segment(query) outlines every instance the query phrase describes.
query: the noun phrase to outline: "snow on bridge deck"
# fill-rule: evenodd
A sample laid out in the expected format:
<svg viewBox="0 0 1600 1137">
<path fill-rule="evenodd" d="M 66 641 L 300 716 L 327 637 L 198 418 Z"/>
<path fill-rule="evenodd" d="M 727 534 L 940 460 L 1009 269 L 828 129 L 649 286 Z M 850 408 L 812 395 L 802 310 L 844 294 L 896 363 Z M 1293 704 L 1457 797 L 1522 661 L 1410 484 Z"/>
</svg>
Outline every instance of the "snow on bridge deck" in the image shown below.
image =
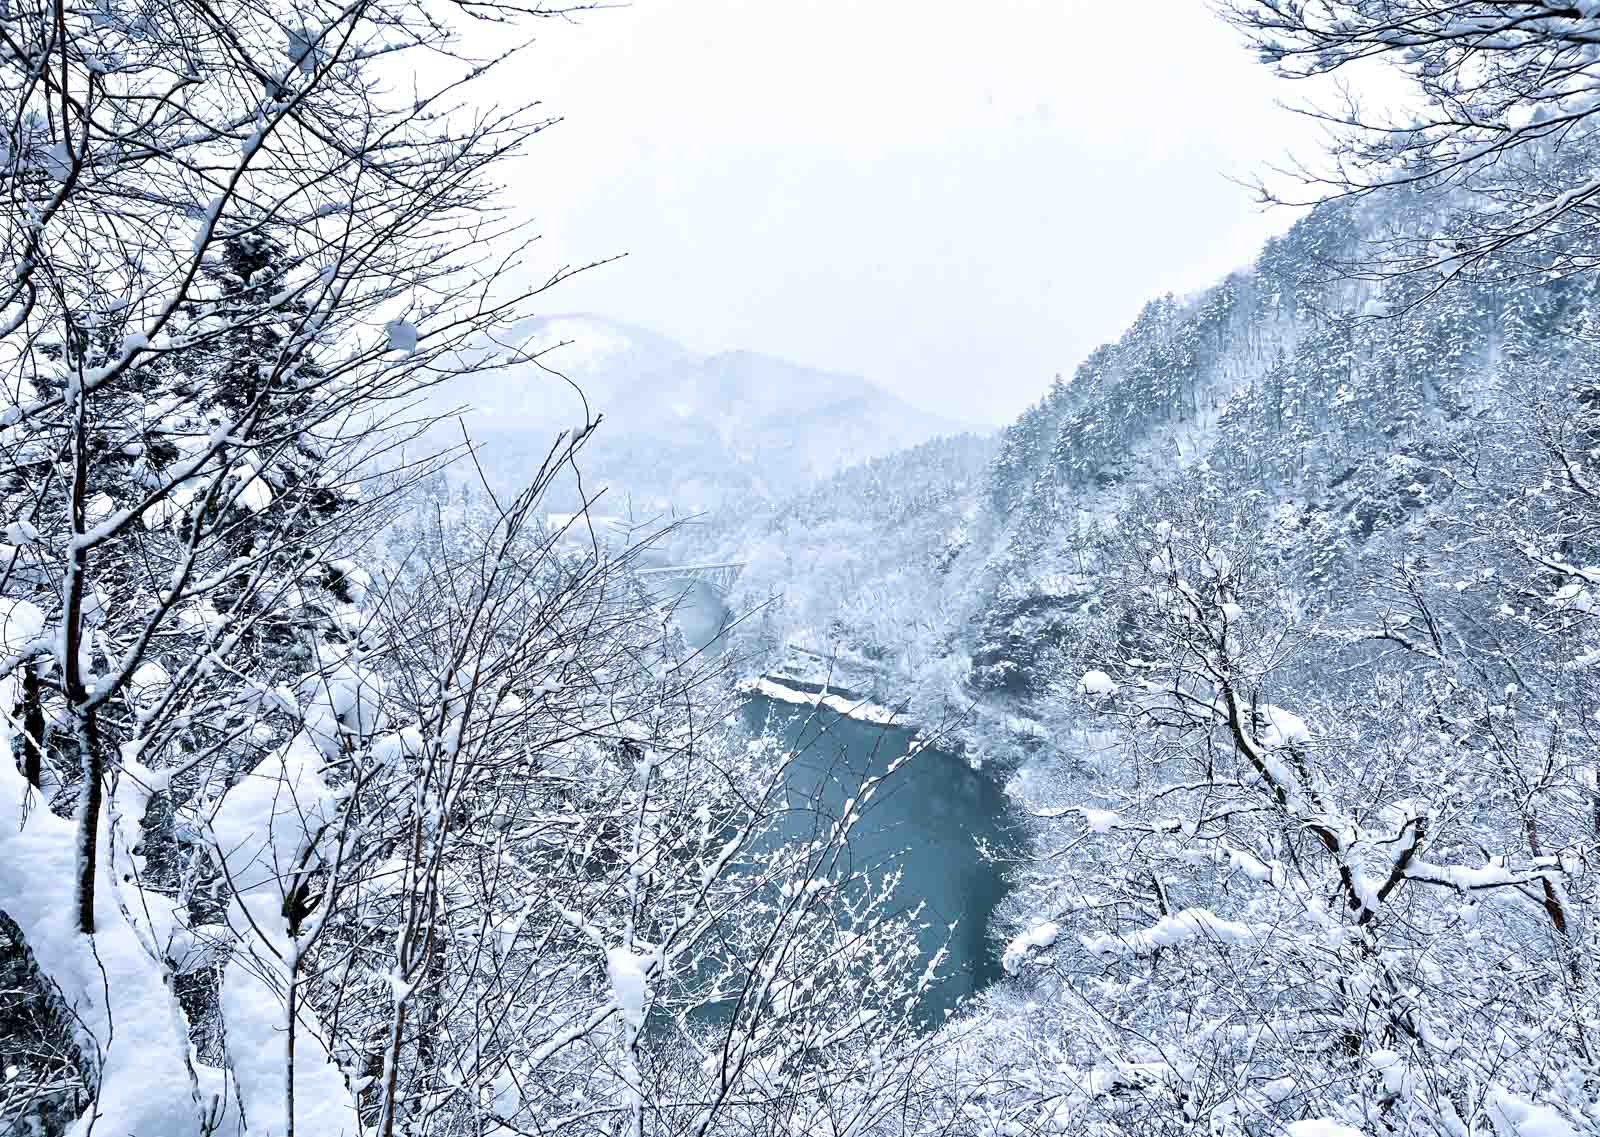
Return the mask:
<svg viewBox="0 0 1600 1137">
<path fill-rule="evenodd" d="M 718 563 L 653 567 L 638 570 L 637 576 L 693 581 L 707 584 L 723 594 L 729 591 L 745 566 L 745 562 Z"/>
</svg>

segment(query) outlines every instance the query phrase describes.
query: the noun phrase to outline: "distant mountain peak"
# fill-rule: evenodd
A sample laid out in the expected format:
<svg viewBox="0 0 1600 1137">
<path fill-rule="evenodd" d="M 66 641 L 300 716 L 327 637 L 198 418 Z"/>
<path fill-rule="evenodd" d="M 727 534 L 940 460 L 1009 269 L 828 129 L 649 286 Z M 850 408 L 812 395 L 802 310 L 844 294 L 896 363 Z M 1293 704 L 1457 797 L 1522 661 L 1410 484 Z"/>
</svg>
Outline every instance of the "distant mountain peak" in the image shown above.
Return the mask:
<svg viewBox="0 0 1600 1137">
<path fill-rule="evenodd" d="M 794 493 L 848 466 L 969 427 L 918 409 L 861 376 L 819 369 L 744 348 L 701 355 L 662 334 L 590 313 L 564 313 L 519 321 L 494 338 L 501 350 L 540 353 L 538 363 L 515 364 L 470 375 L 440 392 L 439 400 L 474 408 L 466 414 L 468 429 L 482 445 L 480 456 L 494 481 L 516 484 L 558 430 L 569 429 L 584 416 L 604 415 L 604 426 L 586 446 L 581 461 L 586 485 L 597 482 L 652 506 L 702 510 L 737 500 L 765 500 Z"/>
<path fill-rule="evenodd" d="M 548 352 L 542 361 L 555 369 L 587 372 L 606 367 L 630 355 L 646 354 L 663 358 L 678 358 L 692 354 L 686 347 L 661 334 L 621 321 L 589 313 L 577 312 L 535 317 L 515 323 L 500 340 L 505 343 L 513 343 L 526 350 Z"/>
</svg>

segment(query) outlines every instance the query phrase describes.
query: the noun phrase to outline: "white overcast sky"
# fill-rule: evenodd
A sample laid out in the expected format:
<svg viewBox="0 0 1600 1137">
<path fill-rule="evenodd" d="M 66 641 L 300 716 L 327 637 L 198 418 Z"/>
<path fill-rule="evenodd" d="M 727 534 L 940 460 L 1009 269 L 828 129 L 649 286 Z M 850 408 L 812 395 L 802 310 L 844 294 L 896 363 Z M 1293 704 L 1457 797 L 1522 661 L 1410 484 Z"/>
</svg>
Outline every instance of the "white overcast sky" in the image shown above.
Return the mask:
<svg viewBox="0 0 1600 1137">
<path fill-rule="evenodd" d="M 1229 176 L 1247 178 L 1288 151 L 1315 151 L 1317 132 L 1274 102 L 1306 94 L 1272 78 L 1198 0 L 639 0 L 628 6 L 538 25 L 539 43 L 512 72 L 518 91 L 566 120 L 536 139 L 511 175 L 513 198 L 536 219 L 542 268 L 626 252 L 627 258 L 564 285 L 546 297 L 546 312 L 589 312 L 641 324 L 703 351 L 745 348 L 867 377 L 923 407 L 975 425 L 1007 421 L 1100 343 L 1115 337 L 1151 295 L 1197 289 L 1250 262 L 1263 239 L 1293 222 L 1285 211 L 1263 213 Z"/>
</svg>

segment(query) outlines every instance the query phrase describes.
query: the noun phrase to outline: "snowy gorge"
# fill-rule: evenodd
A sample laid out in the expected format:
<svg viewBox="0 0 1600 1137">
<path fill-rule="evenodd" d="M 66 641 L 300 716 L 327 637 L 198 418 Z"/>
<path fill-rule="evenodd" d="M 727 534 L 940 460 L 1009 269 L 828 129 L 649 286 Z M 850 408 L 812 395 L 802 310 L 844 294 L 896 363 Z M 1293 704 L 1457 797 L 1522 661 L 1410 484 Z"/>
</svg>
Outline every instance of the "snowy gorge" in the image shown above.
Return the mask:
<svg viewBox="0 0 1600 1137">
<path fill-rule="evenodd" d="M 1600 226 L 1599 9 L 1526 0 L 1224 0 L 1216 10 L 1280 76 L 1355 75 L 1376 58 L 1411 86 L 1377 121 L 1341 111 L 1328 174 L 1305 170 L 1314 204 L 1242 269 L 1191 295 L 1161 295 L 995 435 L 926 412 L 870 382 L 743 350 L 704 354 L 615 319 L 550 315 L 566 277 L 522 264 L 533 237 L 496 204 L 509 159 L 551 124 L 537 105 L 497 107 L 483 83 L 523 50 L 484 60 L 463 28 L 483 12 L 397 4 L 63 6 L 20 0 L 0 12 L 0 174 L 8 184 L 0 342 L 0 1135 L 184 1137 L 798 1136 L 1592 1137 L 1600 1132 Z M 494 35 L 557 14 L 496 10 Z"/>
<path fill-rule="evenodd" d="M 1015 1045 L 1021 1055 L 1075 1055 L 1044 1080 L 1067 1096 L 1036 1125 L 1190 1124 L 1202 1093 L 1210 1109 L 1311 1127 L 1298 1113 L 1328 1111 L 1328 1129 L 1454 1127 L 1479 1092 L 1489 1124 L 1502 1132 L 1585 1132 L 1597 1107 L 1580 1082 L 1511 1072 L 1523 1058 L 1554 1062 L 1587 1013 L 1564 992 L 1586 965 L 1578 851 L 1593 842 L 1594 628 L 1588 621 L 1593 495 L 1592 280 L 1578 275 L 1536 280 L 1492 266 L 1418 310 L 1405 308 L 1425 280 L 1351 282 L 1328 270 L 1389 233 L 1459 224 L 1434 201 L 1391 198 L 1323 206 L 1266 248 L 1254 267 L 1193 298 L 1164 297 L 973 458 L 941 442 L 840 475 L 789 507 L 731 529 L 717 555 L 781 544 L 782 560 L 752 562 L 741 599 L 777 591 L 782 605 L 746 634 L 750 652 L 802 675 L 820 653 L 854 691 L 908 693 L 923 718 L 975 702 L 962 733 L 969 751 L 1033 814 L 1038 861 L 1018 876 L 1004 966 L 1019 982 L 994 989 L 970 1025 L 985 1046 Z M 1515 1005 L 1525 1009 L 1479 1042 L 1477 1022 Z M 1247 820 L 1264 808 L 1284 816 L 1283 829 Z M 1329 859 L 1323 882 L 1309 874 L 1308 857 Z"/>
</svg>

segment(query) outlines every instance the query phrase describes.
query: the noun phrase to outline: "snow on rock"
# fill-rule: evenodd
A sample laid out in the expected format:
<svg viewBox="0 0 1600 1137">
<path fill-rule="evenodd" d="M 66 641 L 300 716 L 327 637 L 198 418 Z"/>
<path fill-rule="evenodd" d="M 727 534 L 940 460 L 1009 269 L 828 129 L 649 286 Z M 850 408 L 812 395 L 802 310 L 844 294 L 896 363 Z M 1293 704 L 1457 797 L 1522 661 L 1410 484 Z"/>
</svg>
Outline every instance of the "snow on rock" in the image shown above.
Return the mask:
<svg viewBox="0 0 1600 1137">
<path fill-rule="evenodd" d="M 825 693 L 817 694 L 799 691 L 768 678 L 740 681 L 736 688 L 742 693 L 760 695 L 774 700 L 798 705 L 823 707 L 847 718 L 877 725 L 907 725 L 894 710 L 866 700 L 851 700 L 839 695 Z"/>
<path fill-rule="evenodd" d="M 353 560 L 339 559 L 327 562 L 326 566 L 331 575 L 331 583 L 349 597 L 349 602 L 359 607 L 365 607 L 372 588 L 372 576 Z"/>
<path fill-rule="evenodd" d="M 1116 813 L 1111 811 L 1095 809 L 1083 809 L 1082 814 L 1085 822 L 1090 832 L 1107 834 L 1118 826 L 1120 819 Z"/>
<path fill-rule="evenodd" d="M 1259 707 L 1266 724 L 1261 734 L 1260 741 L 1269 748 L 1278 748 L 1286 746 L 1308 744 L 1311 740 L 1311 733 L 1305 721 L 1298 716 L 1277 706 L 1267 704 Z"/>
<path fill-rule="evenodd" d="M 191 632 L 208 632 L 227 623 L 227 618 L 218 612 L 211 600 L 200 600 L 193 605 L 179 610 L 176 615 L 177 624 L 180 629 Z"/>
<path fill-rule="evenodd" d="M 157 499 L 144 509 L 141 518 L 146 529 L 153 531 L 164 527 L 183 514 L 184 508 L 171 494 Z"/>
<path fill-rule="evenodd" d="M 1205 908 L 1189 908 L 1171 916 L 1163 917 L 1155 925 L 1120 936 L 1108 934 L 1081 937 L 1085 948 L 1093 954 L 1102 958 L 1124 955 L 1142 955 L 1199 938 L 1230 944 L 1240 944 L 1253 940 L 1252 930 L 1246 925 L 1226 920 Z"/>
<path fill-rule="evenodd" d="M 1226 578 L 1232 571 L 1231 560 L 1224 551 L 1213 547 L 1205 550 L 1200 567 L 1201 575 L 1207 578 Z"/>
<path fill-rule="evenodd" d="M 620 946 L 607 951 L 607 970 L 611 985 L 614 999 L 625 1021 L 636 1031 L 641 1030 L 644 1023 L 647 989 L 645 961 Z"/>
<path fill-rule="evenodd" d="M 1117 684 L 1105 671 L 1093 669 L 1084 673 L 1077 684 L 1079 693 L 1091 696 L 1107 696 L 1114 695 L 1119 689 Z"/>
<path fill-rule="evenodd" d="M 1373 1069 L 1380 1072 L 1386 1094 L 1393 1095 L 1405 1093 L 1409 1096 L 1410 1083 L 1412 1082 L 1406 1062 L 1398 1053 L 1392 1050 L 1383 1049 L 1367 1054 L 1366 1061 Z"/>
<path fill-rule="evenodd" d="M 288 983 L 288 963 L 297 949 L 284 914 L 286 892 L 298 882 L 292 875 L 298 866 L 319 864 L 317 849 L 335 815 L 334 796 L 320 775 L 321 755 L 307 732 L 299 732 L 286 747 L 268 757 L 225 794 L 211 822 L 211 841 L 235 890 L 226 921 L 239 942 L 225 967 L 221 994 L 229 1058 L 250 1133 L 281 1135 L 287 1131 L 285 1062 L 288 1025 L 283 994 Z M 302 1006 L 295 1022 L 295 1131 L 332 1137 L 360 1134 L 360 1123 L 342 1072 L 331 1060 L 316 1019 Z"/>
<path fill-rule="evenodd" d="M 253 470 L 247 466 L 242 466 L 231 472 L 238 478 L 240 485 L 233 498 L 233 504 L 252 513 L 259 513 L 270 507 L 273 501 L 272 487 Z"/>
<path fill-rule="evenodd" d="M 0 597 L 0 649 L 9 655 L 18 654 L 25 650 L 28 644 L 41 636 L 45 625 L 44 613 L 31 601 Z"/>
<path fill-rule="evenodd" d="M 502 1122 L 511 1122 L 523 1107 L 523 1102 L 518 1072 L 508 1062 L 501 1065 L 484 1094 L 487 1100 L 487 1107 L 492 1116 Z M 514 1132 L 497 1126 L 490 1132 Z M 520 1076 L 526 1078 L 528 1074 L 524 1073 Z"/>
<path fill-rule="evenodd" d="M 317 669 L 303 678 L 295 694 L 305 717 L 306 729 L 327 757 L 339 754 L 342 737 L 346 735 L 364 738 L 376 732 L 382 724 L 386 684 L 379 674 L 365 667 L 353 653 L 320 648 Z"/>
<path fill-rule="evenodd" d="M 1293 1094 L 1297 1087 L 1297 1082 L 1293 1077 L 1285 1076 L 1268 1081 L 1261 1086 L 1261 1092 L 1269 1100 L 1273 1102 L 1281 1102 Z"/>
<path fill-rule="evenodd" d="M 424 754 L 426 750 L 426 743 L 420 730 L 414 726 L 408 726 L 397 732 L 393 731 L 383 733 L 374 738 L 371 744 L 371 754 L 379 763 L 388 763 L 404 755 L 416 757 Z"/>
<path fill-rule="evenodd" d="M 1533 1103 L 1518 1095 L 1497 1087 L 1491 1090 L 1487 1096 L 1489 1113 L 1502 1137 L 1578 1137 L 1580 1129 L 1553 1107 Z"/>
<path fill-rule="evenodd" d="M 1282 863 L 1275 861 L 1267 861 L 1245 850 L 1229 848 L 1228 853 L 1230 869 L 1241 872 L 1251 879 L 1262 882 L 1270 882 L 1283 877 Z"/>
<path fill-rule="evenodd" d="M 1016 974 L 1029 957 L 1031 951 L 1049 947 L 1056 943 L 1060 933 L 1058 925 L 1053 922 L 1044 922 L 1014 938 L 1008 943 L 1002 962 L 1004 970 L 1009 974 Z"/>
<path fill-rule="evenodd" d="M 1593 596 L 1582 582 L 1570 582 L 1563 585 L 1544 603 L 1548 606 L 1559 609 L 1568 609 L 1586 612 L 1594 612 L 1598 607 Z"/>
<path fill-rule="evenodd" d="M 128 690 L 135 702 L 148 706 L 159 700 L 171 683 L 171 677 L 165 668 L 159 663 L 153 660 L 145 660 L 131 675 L 128 682 Z"/>
<path fill-rule="evenodd" d="M 217 962 L 220 948 L 231 940 L 224 925 L 204 925 L 197 928 L 191 927 L 180 919 L 175 919 L 170 933 L 158 942 L 176 975 L 190 975 Z"/>
</svg>

